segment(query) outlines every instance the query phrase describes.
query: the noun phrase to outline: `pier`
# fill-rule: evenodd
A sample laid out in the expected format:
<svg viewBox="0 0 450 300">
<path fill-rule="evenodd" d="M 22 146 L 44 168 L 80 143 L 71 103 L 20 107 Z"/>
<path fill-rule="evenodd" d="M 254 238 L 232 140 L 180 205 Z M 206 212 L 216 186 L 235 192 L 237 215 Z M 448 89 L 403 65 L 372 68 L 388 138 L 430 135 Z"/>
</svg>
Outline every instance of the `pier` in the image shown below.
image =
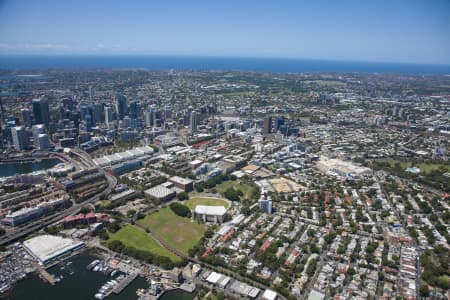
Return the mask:
<svg viewBox="0 0 450 300">
<path fill-rule="evenodd" d="M 56 280 L 55 280 L 54 276 L 47 272 L 41 265 L 37 264 L 35 264 L 36 268 L 43 279 L 52 285 L 54 285 L 56 284 Z"/>
<path fill-rule="evenodd" d="M 137 278 L 138 274 L 139 273 L 133 273 L 131 274 L 121 281 L 119 283 L 112 291 L 113 293 L 117 294 L 121 293 L 123 289 L 124 289 L 133 281 Z"/>
</svg>

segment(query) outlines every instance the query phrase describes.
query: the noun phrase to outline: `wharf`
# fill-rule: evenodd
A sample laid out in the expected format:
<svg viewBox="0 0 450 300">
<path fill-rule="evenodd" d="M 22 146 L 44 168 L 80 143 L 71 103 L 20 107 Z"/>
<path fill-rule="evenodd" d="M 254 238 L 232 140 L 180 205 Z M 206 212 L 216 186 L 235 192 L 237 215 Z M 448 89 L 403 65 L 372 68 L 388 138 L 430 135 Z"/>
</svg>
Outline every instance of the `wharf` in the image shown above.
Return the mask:
<svg viewBox="0 0 450 300">
<path fill-rule="evenodd" d="M 121 281 L 119 283 L 112 291 L 113 293 L 118 294 L 124 289 L 133 281 L 137 278 L 138 274 L 139 273 L 133 273 L 131 274 Z"/>
<path fill-rule="evenodd" d="M 41 265 L 37 264 L 35 264 L 36 268 L 43 278 L 46 281 L 52 285 L 54 285 L 56 284 L 56 280 L 55 280 L 54 276 L 47 272 Z"/>
</svg>

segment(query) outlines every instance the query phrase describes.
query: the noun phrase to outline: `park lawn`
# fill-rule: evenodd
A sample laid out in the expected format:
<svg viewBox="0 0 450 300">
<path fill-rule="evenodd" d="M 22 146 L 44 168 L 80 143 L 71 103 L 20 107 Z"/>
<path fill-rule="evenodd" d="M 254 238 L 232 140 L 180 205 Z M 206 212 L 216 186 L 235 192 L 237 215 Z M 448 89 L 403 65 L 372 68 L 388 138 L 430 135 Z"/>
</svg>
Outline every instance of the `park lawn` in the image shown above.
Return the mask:
<svg viewBox="0 0 450 300">
<path fill-rule="evenodd" d="M 249 185 L 244 183 L 240 184 L 236 181 L 225 181 L 220 184 L 216 186 L 216 190 L 221 194 L 223 194 L 228 188 L 232 187 L 236 189 L 238 189 L 242 191 L 244 195 L 244 199 L 251 200 L 253 189 L 253 187 Z"/>
<path fill-rule="evenodd" d="M 175 248 L 187 254 L 190 249 L 194 247 L 203 236 L 207 228 L 206 225 L 199 223 L 188 218 L 184 218 L 177 215 L 168 207 L 164 207 L 157 211 L 146 216 L 145 218 L 138 221 L 142 226 L 150 228 L 160 235 L 169 244 Z"/>
<path fill-rule="evenodd" d="M 109 241 L 117 240 L 121 241 L 124 245 L 136 248 L 136 249 L 146 251 L 161 256 L 165 256 L 169 258 L 174 262 L 180 261 L 180 258 L 162 246 L 153 238 L 142 229 L 133 225 L 126 225 L 118 231 L 109 235 L 110 237 Z"/>
<path fill-rule="evenodd" d="M 423 172 L 428 173 L 431 171 L 436 170 L 443 166 L 443 167 L 447 169 L 448 172 L 450 172 L 450 165 L 446 165 L 437 163 L 434 163 L 418 162 L 413 165 L 417 167 Z M 402 169 L 406 170 L 406 168 L 410 167 L 414 164 L 412 162 L 408 162 L 391 159 L 386 161 L 393 167 L 397 162 L 401 164 Z"/>
<path fill-rule="evenodd" d="M 199 205 L 216 206 L 225 206 L 227 209 L 230 206 L 229 201 L 222 199 L 218 198 L 200 197 L 193 197 L 188 200 L 183 202 L 184 205 L 188 206 L 191 210 L 195 208 L 195 206 Z"/>
</svg>

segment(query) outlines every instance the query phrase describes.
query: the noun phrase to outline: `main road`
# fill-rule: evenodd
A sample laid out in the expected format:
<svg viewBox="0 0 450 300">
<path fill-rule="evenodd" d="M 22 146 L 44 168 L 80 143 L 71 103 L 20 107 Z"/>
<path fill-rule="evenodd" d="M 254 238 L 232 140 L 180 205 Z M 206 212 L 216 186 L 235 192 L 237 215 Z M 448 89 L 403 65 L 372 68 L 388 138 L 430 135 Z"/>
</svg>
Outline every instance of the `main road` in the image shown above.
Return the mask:
<svg viewBox="0 0 450 300">
<path fill-rule="evenodd" d="M 44 217 L 35 222 L 31 222 L 23 226 L 16 228 L 4 235 L 0 239 L 0 245 L 4 245 L 15 241 L 33 232 L 41 229 L 49 225 L 59 221 L 68 216 L 78 213 L 82 207 L 89 203 L 93 203 L 110 194 L 117 183 L 117 179 L 99 167 L 99 172 L 104 174 L 108 183 L 107 188 L 83 202 L 81 203 L 75 204 L 69 208 L 59 213 Z M 80 150 L 74 150 L 72 152 L 74 156 L 78 157 L 83 165 L 88 168 L 97 167 L 88 154 Z"/>
</svg>

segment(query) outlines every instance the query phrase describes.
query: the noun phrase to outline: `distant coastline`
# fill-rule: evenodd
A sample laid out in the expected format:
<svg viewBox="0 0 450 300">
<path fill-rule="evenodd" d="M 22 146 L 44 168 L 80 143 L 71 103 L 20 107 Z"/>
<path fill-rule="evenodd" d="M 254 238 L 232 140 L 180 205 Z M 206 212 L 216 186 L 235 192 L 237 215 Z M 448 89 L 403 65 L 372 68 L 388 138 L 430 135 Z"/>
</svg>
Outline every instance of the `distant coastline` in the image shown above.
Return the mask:
<svg viewBox="0 0 450 300">
<path fill-rule="evenodd" d="M 317 72 L 368 73 L 396 73 L 442 75 L 450 74 L 450 65 L 437 65 L 394 63 L 370 62 L 344 61 L 322 60 L 269 58 L 231 57 L 161 56 L 135 56 L 113 55 L 98 56 L 78 55 L 67 56 L 59 55 L 0 55 L 0 70 L 68 69 L 88 69 L 103 68 L 107 69 L 124 68 L 140 68 L 154 70 L 228 70 L 285 73 Z"/>
</svg>

